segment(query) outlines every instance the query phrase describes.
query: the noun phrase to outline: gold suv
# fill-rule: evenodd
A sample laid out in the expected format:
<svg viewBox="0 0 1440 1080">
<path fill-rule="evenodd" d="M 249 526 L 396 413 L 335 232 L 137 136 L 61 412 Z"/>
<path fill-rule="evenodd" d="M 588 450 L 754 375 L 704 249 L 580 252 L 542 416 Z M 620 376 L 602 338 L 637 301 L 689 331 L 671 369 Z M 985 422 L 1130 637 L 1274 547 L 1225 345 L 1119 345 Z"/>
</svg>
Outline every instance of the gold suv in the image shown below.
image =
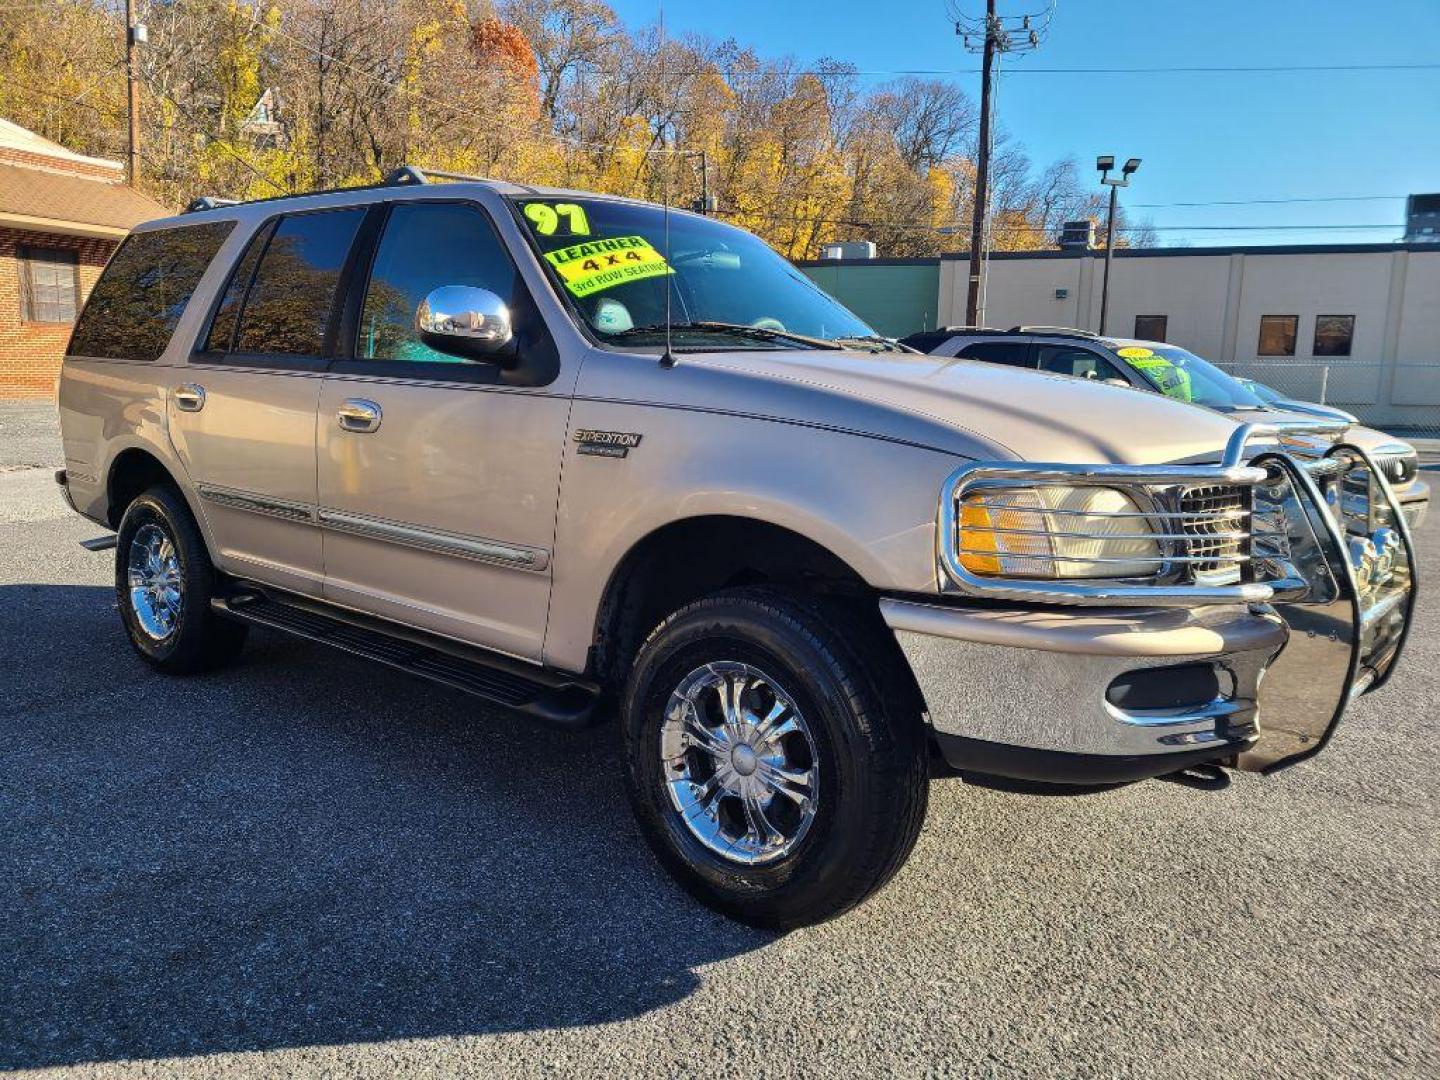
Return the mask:
<svg viewBox="0 0 1440 1080">
<path fill-rule="evenodd" d="M 1212 785 L 1231 767 L 1272 771 L 1321 749 L 1351 697 L 1385 683 L 1402 649 L 1415 591 L 1410 538 L 1385 477 L 1339 427 L 1295 438 L 1155 394 L 912 351 L 880 336 L 750 234 L 707 217 L 601 196 L 404 170 L 382 185 L 240 204 L 201 200 L 188 213 L 137 228 L 110 262 L 78 320 L 58 393 L 66 461 L 57 479 L 75 510 L 112 530 L 120 617 L 135 650 L 160 672 L 179 676 L 232 659 L 254 625 L 307 637 L 569 729 L 615 716 L 628 790 L 656 855 L 701 900 L 752 924 L 786 928 L 834 916 L 862 901 L 902 866 L 922 826 L 932 776 L 1008 777 L 1083 788 L 1169 774 Z"/>
</svg>

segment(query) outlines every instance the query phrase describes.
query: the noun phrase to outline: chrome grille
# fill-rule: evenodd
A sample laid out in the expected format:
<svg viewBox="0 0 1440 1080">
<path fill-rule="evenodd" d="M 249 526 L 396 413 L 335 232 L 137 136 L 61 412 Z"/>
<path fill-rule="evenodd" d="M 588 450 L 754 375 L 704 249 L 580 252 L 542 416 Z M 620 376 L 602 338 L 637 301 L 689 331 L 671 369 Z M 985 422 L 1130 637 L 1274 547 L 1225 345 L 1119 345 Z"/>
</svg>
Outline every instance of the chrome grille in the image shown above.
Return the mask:
<svg viewBox="0 0 1440 1080">
<path fill-rule="evenodd" d="M 1247 561 L 1250 535 L 1250 502 L 1248 489 L 1227 485 L 1205 485 L 1185 489 L 1181 495 L 1181 527 L 1187 538 L 1187 547 L 1192 560 L 1192 570 L 1197 578 L 1225 575 L 1236 579 L 1241 563 Z"/>
</svg>

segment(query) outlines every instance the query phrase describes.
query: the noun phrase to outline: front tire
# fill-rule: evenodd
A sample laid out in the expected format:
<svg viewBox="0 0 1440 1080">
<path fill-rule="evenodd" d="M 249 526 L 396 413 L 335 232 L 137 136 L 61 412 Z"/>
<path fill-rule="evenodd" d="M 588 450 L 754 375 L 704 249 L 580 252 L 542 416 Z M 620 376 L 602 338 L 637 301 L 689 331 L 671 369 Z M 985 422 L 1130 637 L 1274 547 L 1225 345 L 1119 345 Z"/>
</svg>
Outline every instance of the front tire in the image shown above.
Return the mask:
<svg viewBox="0 0 1440 1080">
<path fill-rule="evenodd" d="M 155 486 L 140 495 L 126 508 L 118 531 L 115 563 L 117 603 L 128 639 L 139 655 L 150 665 L 168 674 L 187 674 L 212 668 L 233 660 L 244 646 L 247 626 L 217 615 L 210 607 L 218 577 L 197 524 L 180 495 L 170 486 Z"/>
<path fill-rule="evenodd" d="M 627 788 L 646 839 L 667 869 L 700 901 L 745 923 L 782 930 L 823 921 L 851 909 L 884 885 L 903 864 L 919 835 L 928 799 L 927 758 L 918 698 L 902 675 L 893 645 L 870 623 L 833 604 L 779 591 L 746 589 L 702 599 L 669 616 L 649 637 L 636 659 L 623 699 L 622 720 Z"/>
</svg>

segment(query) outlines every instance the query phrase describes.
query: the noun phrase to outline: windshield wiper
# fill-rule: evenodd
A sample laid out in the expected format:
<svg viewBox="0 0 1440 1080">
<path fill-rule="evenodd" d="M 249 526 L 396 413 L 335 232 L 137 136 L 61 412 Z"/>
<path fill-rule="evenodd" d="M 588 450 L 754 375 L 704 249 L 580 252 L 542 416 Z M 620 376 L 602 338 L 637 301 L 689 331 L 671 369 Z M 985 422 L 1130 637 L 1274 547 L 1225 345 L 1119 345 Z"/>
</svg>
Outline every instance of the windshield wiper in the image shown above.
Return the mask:
<svg viewBox="0 0 1440 1080">
<path fill-rule="evenodd" d="M 836 349 L 840 347 L 830 341 L 773 329 L 718 321 L 698 320 L 670 323 L 668 328 L 672 333 L 696 330 L 729 334 L 753 340 L 790 342 L 817 349 Z M 667 329 L 666 324 L 651 324 L 606 334 L 610 339 L 650 334 L 664 334 Z"/>
</svg>

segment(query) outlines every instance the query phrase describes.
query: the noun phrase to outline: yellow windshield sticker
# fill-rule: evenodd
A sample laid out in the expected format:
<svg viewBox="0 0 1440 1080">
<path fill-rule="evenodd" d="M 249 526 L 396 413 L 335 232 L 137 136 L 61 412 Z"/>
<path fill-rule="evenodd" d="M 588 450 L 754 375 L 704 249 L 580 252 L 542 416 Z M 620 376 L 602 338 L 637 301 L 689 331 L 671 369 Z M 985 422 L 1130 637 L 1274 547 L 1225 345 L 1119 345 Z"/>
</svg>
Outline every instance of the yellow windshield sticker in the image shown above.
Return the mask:
<svg viewBox="0 0 1440 1080">
<path fill-rule="evenodd" d="M 1127 358 L 1140 358 L 1151 357 L 1155 355 L 1153 350 L 1142 347 L 1123 347 L 1118 350 L 1118 355 Z"/>
<path fill-rule="evenodd" d="M 628 236 L 600 240 L 579 244 L 546 253 L 545 258 L 558 272 L 566 288 L 577 298 L 584 298 L 601 291 L 634 281 L 674 273 L 663 256 L 642 236 Z"/>
<path fill-rule="evenodd" d="M 1189 373 L 1165 358 L 1154 354 L 1152 350 L 1138 350 L 1148 355 L 1142 357 L 1126 356 L 1127 361 L 1136 369 L 1142 371 L 1160 390 L 1166 396 L 1188 402 L 1193 400 L 1192 380 Z M 1119 355 L 1125 356 L 1127 350 L 1118 350 Z"/>
<path fill-rule="evenodd" d="M 538 233 L 545 236 L 551 236 L 556 233 L 563 217 L 567 226 L 567 234 L 575 236 L 590 236 L 590 228 L 587 216 L 583 207 L 574 203 L 564 203 L 548 204 L 539 202 L 526 204 L 524 210 L 525 217 L 530 221 Z"/>
</svg>

